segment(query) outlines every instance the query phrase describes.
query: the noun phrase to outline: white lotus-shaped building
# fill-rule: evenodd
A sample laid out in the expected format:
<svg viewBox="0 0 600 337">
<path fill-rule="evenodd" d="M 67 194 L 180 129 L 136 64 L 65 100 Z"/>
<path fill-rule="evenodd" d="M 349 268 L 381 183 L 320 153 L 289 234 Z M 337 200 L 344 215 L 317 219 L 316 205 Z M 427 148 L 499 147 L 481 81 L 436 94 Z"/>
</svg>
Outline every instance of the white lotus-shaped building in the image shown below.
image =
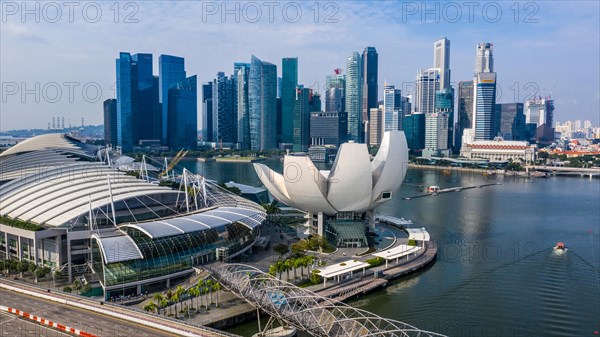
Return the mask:
<svg viewBox="0 0 600 337">
<path fill-rule="evenodd" d="M 341 213 L 346 220 L 350 216 L 353 220 L 358 216 L 376 208 L 391 198 L 393 193 L 400 187 L 405 176 L 408 160 L 408 149 L 406 139 L 403 131 L 389 131 L 384 133 L 379 151 L 372 161 L 366 145 L 357 143 L 345 143 L 341 145 L 331 171 L 318 170 L 308 156 L 286 155 L 284 159 L 284 174 L 279 174 L 262 164 L 254 164 L 254 168 L 263 184 L 277 200 L 292 207 L 317 215 L 340 218 Z M 323 235 L 323 226 L 320 222 L 318 234 Z"/>
</svg>

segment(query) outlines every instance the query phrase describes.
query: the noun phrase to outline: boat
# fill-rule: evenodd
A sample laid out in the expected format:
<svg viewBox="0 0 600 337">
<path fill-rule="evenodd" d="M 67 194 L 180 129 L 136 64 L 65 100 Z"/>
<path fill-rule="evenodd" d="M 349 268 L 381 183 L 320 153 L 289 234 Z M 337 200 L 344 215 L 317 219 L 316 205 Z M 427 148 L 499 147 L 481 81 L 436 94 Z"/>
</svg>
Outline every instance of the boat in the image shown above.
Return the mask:
<svg viewBox="0 0 600 337">
<path fill-rule="evenodd" d="M 567 248 L 566 248 L 564 243 L 562 242 L 557 242 L 556 246 L 553 247 L 554 252 L 555 252 L 559 254 L 563 254 L 562 253 L 566 252 Z"/>
<path fill-rule="evenodd" d="M 440 191 L 440 187 L 438 186 L 430 186 L 427 188 L 427 192 L 432 194 L 436 194 Z"/>
</svg>

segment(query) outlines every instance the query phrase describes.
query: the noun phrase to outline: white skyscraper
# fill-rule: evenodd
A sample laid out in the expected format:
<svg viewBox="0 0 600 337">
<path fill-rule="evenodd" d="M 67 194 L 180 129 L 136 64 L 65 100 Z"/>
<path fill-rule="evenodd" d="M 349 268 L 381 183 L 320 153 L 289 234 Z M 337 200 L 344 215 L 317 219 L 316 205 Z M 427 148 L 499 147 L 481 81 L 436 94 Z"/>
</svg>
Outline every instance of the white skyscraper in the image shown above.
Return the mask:
<svg viewBox="0 0 600 337">
<path fill-rule="evenodd" d="M 494 72 L 493 65 L 493 43 L 479 43 L 477 46 L 476 58 L 475 63 L 475 74 L 483 72 Z"/>
<path fill-rule="evenodd" d="M 445 37 L 434 43 L 434 58 L 433 67 L 440 69 L 440 90 L 450 87 L 450 41 Z"/>
<path fill-rule="evenodd" d="M 427 114 L 428 113 L 434 113 L 435 109 L 435 92 L 440 89 L 440 70 L 436 68 L 421 69 L 417 74 L 416 81 L 416 86 L 415 99 L 413 105 L 413 111 Z"/>
</svg>

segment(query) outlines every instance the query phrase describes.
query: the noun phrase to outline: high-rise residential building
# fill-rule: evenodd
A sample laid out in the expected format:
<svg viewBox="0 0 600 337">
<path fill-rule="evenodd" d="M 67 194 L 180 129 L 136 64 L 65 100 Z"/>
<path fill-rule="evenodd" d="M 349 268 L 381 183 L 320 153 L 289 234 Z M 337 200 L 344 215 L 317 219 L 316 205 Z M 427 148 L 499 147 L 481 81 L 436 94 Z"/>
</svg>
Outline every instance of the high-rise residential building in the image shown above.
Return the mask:
<svg viewBox="0 0 600 337">
<path fill-rule="evenodd" d="M 403 117 L 403 123 L 402 123 L 406 138 L 409 149 L 414 150 L 420 150 L 424 149 L 425 145 L 425 114 L 418 112 L 414 112 L 410 114 L 405 114 Z"/>
<path fill-rule="evenodd" d="M 249 80 L 250 64 L 244 64 L 238 68 L 236 72 L 237 76 L 237 124 L 238 128 L 237 133 L 237 140 L 241 150 L 246 150 L 250 149 L 249 103 L 249 98 L 248 94 L 249 90 Z"/>
<path fill-rule="evenodd" d="M 218 72 L 213 82 L 213 136 L 216 142 L 232 144 L 237 143 L 238 127 L 238 112 L 237 89 L 237 79 L 234 75 L 230 76 L 226 76 L 223 72 Z"/>
<path fill-rule="evenodd" d="M 293 142 L 293 117 L 296 94 L 296 88 L 298 85 L 298 58 L 294 57 L 282 58 L 282 70 L 281 93 L 281 142 L 289 144 Z"/>
<path fill-rule="evenodd" d="M 197 80 L 196 76 L 192 76 L 177 82 L 169 87 L 168 94 L 168 135 L 167 137 L 169 146 L 171 150 L 189 149 L 193 150 L 197 149 Z"/>
<path fill-rule="evenodd" d="M 492 72 L 483 72 L 476 74 L 474 86 L 475 86 L 475 90 L 474 94 L 475 100 L 473 108 L 473 121 L 474 139 L 475 141 L 484 140 L 493 140 L 497 135 L 495 107 L 496 101 L 496 73 Z"/>
<path fill-rule="evenodd" d="M 364 141 L 368 140 L 369 129 L 367 124 L 369 121 L 368 116 L 370 113 L 370 109 L 374 108 L 378 108 L 378 54 L 375 47 L 366 47 L 363 52 L 362 59 L 362 117 L 362 123 L 365 124 L 363 132 L 361 134 Z"/>
<path fill-rule="evenodd" d="M 526 140 L 526 130 L 524 110 L 524 103 L 503 103 L 501 104 L 496 104 L 496 118 L 498 130 L 498 134 L 505 140 Z"/>
<path fill-rule="evenodd" d="M 474 74 L 485 72 L 487 73 L 494 72 L 493 49 L 493 43 L 479 43 L 477 46 L 476 54 L 475 67 Z"/>
<path fill-rule="evenodd" d="M 108 99 L 103 102 L 104 122 L 104 139 L 106 145 L 117 146 L 117 103 L 116 99 Z"/>
<path fill-rule="evenodd" d="M 384 131 L 393 131 L 402 129 L 402 117 L 403 111 L 401 91 L 400 89 L 396 89 L 393 85 L 384 85 L 384 95 L 383 106 L 384 114 L 383 125 Z"/>
<path fill-rule="evenodd" d="M 276 139 L 277 105 L 277 69 L 276 65 L 262 61 L 253 54 L 251 61 L 248 86 L 249 108 L 249 120 L 250 146 L 251 150 L 258 151 L 277 148 Z"/>
<path fill-rule="evenodd" d="M 353 52 L 351 56 L 347 59 L 346 70 L 345 97 L 345 107 L 348 118 L 348 135 L 347 139 L 353 141 L 357 142 L 361 140 L 362 128 L 362 72 L 361 57 L 358 52 Z"/>
<path fill-rule="evenodd" d="M 326 102 L 325 107 L 326 105 L 325 111 L 345 111 L 345 96 L 346 76 L 342 73 L 342 69 L 336 68 L 338 69 L 334 69 L 334 74 L 326 76 L 326 82 L 325 86 L 326 96 L 325 100 Z M 333 96 L 331 101 L 328 100 L 330 92 Z M 339 98 L 340 102 L 338 104 L 337 97 L 338 93 L 339 91 Z M 332 87 L 338 90 L 331 91 Z M 340 103 L 341 107 L 337 108 Z M 339 109 L 337 110 L 330 110 L 332 109 Z M 331 106 L 330 103 L 327 102 L 331 102 Z"/>
<path fill-rule="evenodd" d="M 338 146 L 346 140 L 347 134 L 347 117 L 345 116 L 345 112 L 335 112 L 311 112 L 310 125 L 310 132 L 311 146 L 333 145 Z"/>
<path fill-rule="evenodd" d="M 371 108 L 369 111 L 369 125 L 368 123 L 369 130 L 369 134 L 368 132 L 369 138 L 367 144 L 370 146 L 376 146 L 380 145 L 383 137 L 384 129 L 383 122 L 384 124 L 384 109 L 383 104 L 377 108 Z"/>
<path fill-rule="evenodd" d="M 184 58 L 170 55 L 159 55 L 159 101 L 161 104 L 162 111 L 161 126 L 161 139 L 163 144 L 167 144 L 168 125 L 168 109 L 169 105 L 168 101 L 169 97 L 169 88 L 180 81 L 186 78 L 185 65 Z"/>
<path fill-rule="evenodd" d="M 458 93 L 457 116 L 457 134 L 455 138 L 455 145 L 456 149 L 460 149 L 463 130 L 467 129 L 471 129 L 473 124 L 473 113 L 474 91 L 474 83 L 471 79 L 471 81 L 460 81 L 458 85 Z"/>
<path fill-rule="evenodd" d="M 213 92 L 213 82 L 202 83 L 202 131 L 203 141 L 210 142 L 215 141 L 213 131 L 213 102 L 212 98 Z"/>
<path fill-rule="evenodd" d="M 442 90 L 450 87 L 450 41 L 445 37 L 434 43 L 434 57 L 433 68 L 437 68 L 440 69 L 440 89 Z"/>
</svg>

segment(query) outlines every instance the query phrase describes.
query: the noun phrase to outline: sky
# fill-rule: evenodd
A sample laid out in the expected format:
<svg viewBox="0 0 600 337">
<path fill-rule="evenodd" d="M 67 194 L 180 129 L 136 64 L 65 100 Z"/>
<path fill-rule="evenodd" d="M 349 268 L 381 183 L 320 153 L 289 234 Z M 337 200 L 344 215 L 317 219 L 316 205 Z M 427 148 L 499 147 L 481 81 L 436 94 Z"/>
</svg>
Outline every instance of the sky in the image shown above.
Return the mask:
<svg viewBox="0 0 600 337">
<path fill-rule="evenodd" d="M 384 83 L 395 85 L 408 95 L 414 88 L 414 82 L 418 69 L 433 67 L 433 42 L 445 36 L 451 41 L 451 79 L 453 83 L 472 79 L 477 42 L 494 43 L 494 65 L 499 85 L 497 102 L 521 102 L 533 96 L 551 96 L 555 103 L 555 121 L 591 120 L 594 125 L 600 125 L 600 2 L 596 1 L 456 1 L 309 1 L 260 1 L 254 2 L 190 1 L 168 2 L 153 1 L 109 2 L 40 2 L 2 1 L 0 28 L 0 80 L 1 84 L 0 131 L 34 128 L 46 128 L 53 117 L 64 117 L 65 124 L 79 125 L 84 117 L 86 125 L 103 123 L 102 101 L 115 97 L 115 61 L 120 51 L 154 54 L 154 73 L 158 76 L 158 55 L 165 54 L 185 57 L 187 75 L 197 75 L 199 82 L 211 81 L 219 71 L 232 72 L 234 62 L 249 62 L 252 55 L 277 65 L 280 76 L 282 57 L 299 57 L 299 83 L 323 92 L 325 78 L 336 68 L 345 68 L 346 59 L 355 51 L 362 52 L 366 46 L 375 46 L 379 55 L 379 96 L 381 100 Z"/>
</svg>

